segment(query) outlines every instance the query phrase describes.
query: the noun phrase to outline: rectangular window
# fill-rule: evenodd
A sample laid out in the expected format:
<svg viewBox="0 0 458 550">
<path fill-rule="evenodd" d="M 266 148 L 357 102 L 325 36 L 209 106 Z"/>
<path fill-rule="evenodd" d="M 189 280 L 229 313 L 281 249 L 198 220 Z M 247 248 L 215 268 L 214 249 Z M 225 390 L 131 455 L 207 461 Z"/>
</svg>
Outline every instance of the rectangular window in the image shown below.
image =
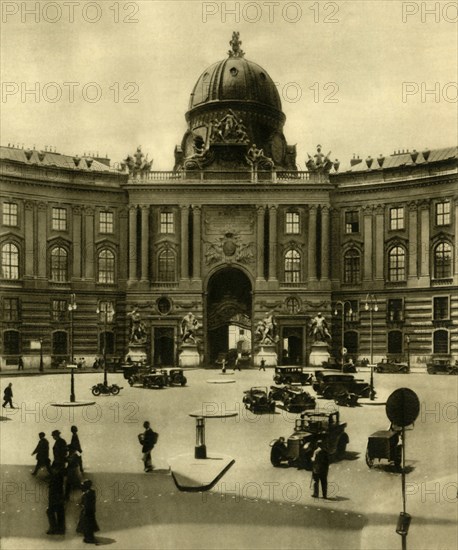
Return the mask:
<svg viewBox="0 0 458 550">
<path fill-rule="evenodd" d="M 19 304 L 19 300 L 16 298 L 4 298 L 3 303 L 3 321 L 17 321 L 20 319 Z"/>
<path fill-rule="evenodd" d="M 114 218 L 112 212 L 105 211 L 101 211 L 99 217 L 99 232 L 105 234 L 112 234 L 114 230 Z"/>
<path fill-rule="evenodd" d="M 393 230 L 400 230 L 404 229 L 404 208 L 402 207 L 399 208 L 397 207 L 390 209 L 390 229 Z"/>
<path fill-rule="evenodd" d="M 359 320 L 359 316 L 358 301 L 356 300 L 350 300 L 345 303 L 345 322 L 358 322 Z"/>
<path fill-rule="evenodd" d="M 436 225 L 439 226 L 450 225 L 450 201 L 443 201 L 436 203 Z"/>
<path fill-rule="evenodd" d="M 67 320 L 67 313 L 68 309 L 66 300 L 53 300 L 52 303 L 52 314 L 51 312 L 52 321 L 62 322 Z"/>
<path fill-rule="evenodd" d="M 388 299 L 387 308 L 387 320 L 390 322 L 402 322 L 404 319 L 404 311 L 403 313 L 404 305 L 402 297 L 401 299 Z"/>
<path fill-rule="evenodd" d="M 67 211 L 65 208 L 53 207 L 52 210 L 52 229 L 59 231 L 67 231 Z"/>
<path fill-rule="evenodd" d="M 16 203 L 12 203 L 5 202 L 3 205 L 3 225 L 8 226 L 18 226 L 18 206 Z"/>
<path fill-rule="evenodd" d="M 288 234 L 299 234 L 300 230 L 300 221 L 299 214 L 297 213 L 291 212 L 287 212 L 286 215 L 285 228 L 285 232 Z"/>
<path fill-rule="evenodd" d="M 358 211 L 348 211 L 346 212 L 345 213 L 345 233 L 347 234 L 354 233 L 358 233 L 359 231 L 359 215 Z"/>
<path fill-rule="evenodd" d="M 449 297 L 433 297 L 433 320 L 447 320 L 450 318 L 449 307 Z"/>
<path fill-rule="evenodd" d="M 174 214 L 171 212 L 164 212 L 160 214 L 160 232 L 164 234 L 173 234 L 174 232 Z"/>
</svg>

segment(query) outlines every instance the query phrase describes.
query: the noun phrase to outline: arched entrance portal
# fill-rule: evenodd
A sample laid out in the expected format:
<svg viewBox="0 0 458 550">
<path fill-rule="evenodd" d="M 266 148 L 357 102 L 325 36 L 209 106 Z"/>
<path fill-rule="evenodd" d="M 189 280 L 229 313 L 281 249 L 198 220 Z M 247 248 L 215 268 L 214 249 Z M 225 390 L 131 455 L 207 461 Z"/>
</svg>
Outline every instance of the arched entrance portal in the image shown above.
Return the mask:
<svg viewBox="0 0 458 550">
<path fill-rule="evenodd" d="M 220 355 L 236 349 L 238 353 L 251 354 L 252 285 L 249 279 L 241 270 L 234 268 L 224 268 L 211 276 L 208 283 L 207 291 L 207 351 L 209 360 L 212 365 Z M 233 351 L 230 356 L 234 355 Z"/>
</svg>

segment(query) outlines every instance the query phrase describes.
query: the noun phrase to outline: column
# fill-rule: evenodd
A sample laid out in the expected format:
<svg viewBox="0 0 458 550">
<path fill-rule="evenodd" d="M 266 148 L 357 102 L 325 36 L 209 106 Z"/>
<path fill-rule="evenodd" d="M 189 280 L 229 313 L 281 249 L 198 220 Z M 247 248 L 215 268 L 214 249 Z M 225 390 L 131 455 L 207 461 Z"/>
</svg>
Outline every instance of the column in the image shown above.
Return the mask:
<svg viewBox="0 0 458 550">
<path fill-rule="evenodd" d="M 364 241 L 363 264 L 363 277 L 364 281 L 372 281 L 373 277 L 372 269 L 373 247 L 372 222 L 372 215 L 373 211 L 372 206 L 368 206 L 363 209 L 363 237 Z"/>
<path fill-rule="evenodd" d="M 316 263 L 316 235 L 317 213 L 317 207 L 313 205 L 309 207 L 309 227 L 308 250 L 308 263 L 309 273 L 308 279 L 311 281 L 316 280 L 317 276 Z"/>
<path fill-rule="evenodd" d="M 418 269 L 417 263 L 418 259 L 417 250 L 418 245 L 417 234 L 417 203 L 414 201 L 408 204 L 408 239 L 409 237 L 408 254 L 409 259 L 408 262 L 408 274 L 409 278 L 418 278 Z"/>
<path fill-rule="evenodd" d="M 82 235 L 81 231 L 82 225 L 82 218 L 81 220 L 82 212 L 80 206 L 73 206 L 72 209 L 72 229 L 73 251 L 73 263 L 72 278 L 81 279 L 82 275 L 82 268 L 81 270 L 82 262 L 81 260 L 82 256 Z"/>
<path fill-rule="evenodd" d="M 148 268 L 149 264 L 148 260 L 149 240 L 149 207 L 146 205 L 142 205 L 141 208 L 141 281 L 148 281 Z"/>
<path fill-rule="evenodd" d="M 455 225 L 455 249 L 454 253 L 455 267 L 454 272 L 458 277 L 458 200 L 456 197 L 455 200 L 455 219 L 454 217 Z"/>
<path fill-rule="evenodd" d="M 43 278 L 47 277 L 46 269 L 47 251 L 47 204 L 40 202 L 38 205 L 38 228 L 37 232 L 38 238 L 38 277 Z"/>
<path fill-rule="evenodd" d="M 257 209 L 257 279 L 264 279 L 264 249 L 265 245 L 264 240 L 264 231 L 265 209 L 263 206 L 258 206 Z"/>
<path fill-rule="evenodd" d="M 84 277 L 87 279 L 94 279 L 94 209 L 91 207 L 86 207 L 84 210 L 84 230 L 85 236 L 84 259 Z"/>
<path fill-rule="evenodd" d="M 201 212 L 201 208 L 198 206 L 194 206 L 193 209 L 193 277 L 198 280 L 201 276 Z"/>
<path fill-rule="evenodd" d="M 34 248 L 34 233 L 33 229 L 34 225 L 34 205 L 32 201 L 26 201 L 24 206 L 25 208 L 25 277 L 34 277 L 34 259 L 35 255 Z M 36 254 L 41 254 L 42 252 L 39 248 Z M 45 240 L 43 244 L 47 244 Z"/>
<path fill-rule="evenodd" d="M 277 206 L 270 206 L 269 211 L 269 280 L 277 280 Z"/>
<path fill-rule="evenodd" d="M 118 211 L 118 227 L 115 226 L 115 231 L 119 245 L 119 265 L 118 272 L 119 280 L 125 281 L 128 276 L 128 252 L 129 248 L 128 237 L 128 213 L 126 208 L 120 208 Z"/>
<path fill-rule="evenodd" d="M 420 210 L 420 241 L 421 245 L 420 250 L 420 276 L 429 278 L 430 274 L 430 210 L 429 201 L 425 200 L 421 201 Z"/>
<path fill-rule="evenodd" d="M 189 276 L 189 237 L 188 233 L 189 211 L 189 206 L 182 206 L 181 209 L 181 278 L 186 280 Z"/>
<path fill-rule="evenodd" d="M 321 227 L 322 244 L 321 263 L 321 280 L 327 281 L 329 278 L 329 249 L 330 243 L 329 239 L 330 221 L 330 215 L 328 206 L 323 206 L 321 209 Z"/>
<path fill-rule="evenodd" d="M 381 204 L 376 207 L 375 224 L 375 239 L 373 239 L 375 246 L 375 279 L 379 281 L 384 281 L 384 231 L 385 209 Z"/>
<path fill-rule="evenodd" d="M 133 281 L 137 280 L 137 206 L 130 206 L 129 209 L 129 280 Z"/>
</svg>

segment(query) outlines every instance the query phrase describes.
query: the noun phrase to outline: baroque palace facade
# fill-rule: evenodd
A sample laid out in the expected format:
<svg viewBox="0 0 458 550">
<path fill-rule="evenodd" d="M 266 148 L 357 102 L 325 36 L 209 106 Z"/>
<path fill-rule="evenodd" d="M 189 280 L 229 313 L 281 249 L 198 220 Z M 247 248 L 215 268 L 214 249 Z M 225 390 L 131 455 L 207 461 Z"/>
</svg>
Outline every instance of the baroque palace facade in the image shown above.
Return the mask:
<svg viewBox="0 0 458 550">
<path fill-rule="evenodd" d="M 54 152 L 1 147 L 0 280 L 1 295 L 0 350 L 2 368 L 14 368 L 21 354 L 27 367 L 39 365 L 40 345 L 45 369 L 73 355 L 91 360 L 106 350 L 107 356 L 123 358 L 128 351 L 130 313 L 135 311 L 147 328 L 147 354 L 154 365 L 176 365 L 180 349 L 182 316 L 191 311 L 199 321 L 201 365 L 209 366 L 234 343 L 255 354 L 255 326 L 271 312 L 276 322 L 278 363 L 307 365 L 311 346 L 309 324 L 319 311 L 325 316 L 332 333 L 331 353 L 338 359 L 343 344 L 352 358 L 377 360 L 386 355 L 411 359 L 411 363 L 421 367 L 432 356 L 458 360 L 458 148 L 396 153 L 385 158 L 352 159 L 347 170 L 317 150 L 304 172 L 296 170 L 296 147 L 288 145 L 282 131 L 285 120 L 276 86 L 265 70 L 245 58 L 236 32 L 227 58 L 206 69 L 193 88 L 186 118 L 188 127 L 180 145 L 175 148 L 175 166 L 171 172 L 154 172 L 140 149 L 115 169 L 107 158 L 71 157 Z"/>
</svg>

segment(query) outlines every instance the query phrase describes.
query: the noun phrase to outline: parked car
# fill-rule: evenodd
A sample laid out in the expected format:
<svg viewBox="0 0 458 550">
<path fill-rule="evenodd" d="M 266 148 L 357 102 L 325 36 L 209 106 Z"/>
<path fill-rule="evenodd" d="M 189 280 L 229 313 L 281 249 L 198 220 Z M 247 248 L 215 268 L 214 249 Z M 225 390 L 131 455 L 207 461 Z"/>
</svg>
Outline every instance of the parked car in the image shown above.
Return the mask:
<svg viewBox="0 0 458 550">
<path fill-rule="evenodd" d="M 346 448 L 349 442 L 349 437 L 345 430 L 348 424 L 340 422 L 340 414 L 338 410 L 334 412 L 303 412 L 300 418 L 296 419 L 294 431 L 289 437 L 287 441 L 281 437 L 270 442 L 271 449 L 270 458 L 273 467 L 279 467 L 283 465 L 292 466 L 311 470 L 311 459 L 318 442 L 323 442 L 331 458 L 341 459 L 345 456 Z"/>
<path fill-rule="evenodd" d="M 138 362 L 134 362 L 130 363 L 122 364 L 121 367 L 123 374 L 124 379 L 128 380 L 134 375 L 140 372 L 146 372 L 150 367 L 146 363 Z"/>
<path fill-rule="evenodd" d="M 265 412 L 275 412 L 275 402 L 267 391 L 267 387 L 260 387 L 252 387 L 251 389 L 244 392 L 243 402 L 248 410 L 254 413 Z"/>
<path fill-rule="evenodd" d="M 371 386 L 363 380 L 355 378 L 353 374 L 344 373 L 333 371 L 320 370 L 322 371 L 316 371 L 316 378 L 312 388 L 320 395 L 326 399 L 334 399 L 337 404 L 344 406 L 355 406 L 359 398 L 369 398 L 371 394 Z M 375 390 L 373 390 L 373 395 L 375 398 Z"/>
<path fill-rule="evenodd" d="M 299 366 L 279 366 L 275 368 L 275 373 L 273 379 L 276 384 L 284 384 L 299 383 L 302 385 L 312 384 L 313 375 L 309 372 L 304 372 L 303 367 Z"/>
<path fill-rule="evenodd" d="M 302 412 L 308 409 L 314 409 L 316 404 L 316 399 L 301 388 L 300 384 L 288 385 L 281 387 L 271 385 L 269 395 L 274 401 L 280 401 L 284 407 L 289 412 Z"/>
<path fill-rule="evenodd" d="M 152 371 L 147 374 L 143 375 L 142 379 L 142 383 L 144 388 L 162 388 L 168 385 L 167 373 L 161 372 L 156 372 L 156 369 L 152 369 Z"/>
<path fill-rule="evenodd" d="M 326 361 L 322 363 L 322 367 L 326 369 L 338 370 L 338 371 L 346 373 L 356 373 L 357 371 L 356 366 L 352 360 L 344 363 L 343 370 L 341 364 L 337 362 L 334 358 L 331 358 Z"/>
<path fill-rule="evenodd" d="M 187 382 L 187 378 L 184 375 L 183 369 L 179 368 L 174 368 L 167 371 L 164 369 L 160 372 L 166 376 L 167 385 L 172 386 L 185 386 Z"/>
<path fill-rule="evenodd" d="M 369 436 L 367 446 L 365 459 L 369 468 L 372 468 L 376 459 L 380 462 L 380 460 L 385 459 L 390 463 L 394 464 L 395 468 L 400 468 L 402 461 L 402 440 L 399 431 L 389 430 L 384 430 L 375 432 Z"/>
<path fill-rule="evenodd" d="M 406 362 L 402 362 L 394 360 L 389 360 L 387 357 L 381 360 L 383 361 L 378 362 L 374 370 L 378 373 L 404 373 L 406 374 L 410 372 L 410 367 Z"/>
<path fill-rule="evenodd" d="M 443 374 L 458 375 L 458 361 L 455 362 L 455 365 L 452 365 L 449 358 L 431 358 L 427 363 L 427 372 L 430 374 Z"/>
</svg>

